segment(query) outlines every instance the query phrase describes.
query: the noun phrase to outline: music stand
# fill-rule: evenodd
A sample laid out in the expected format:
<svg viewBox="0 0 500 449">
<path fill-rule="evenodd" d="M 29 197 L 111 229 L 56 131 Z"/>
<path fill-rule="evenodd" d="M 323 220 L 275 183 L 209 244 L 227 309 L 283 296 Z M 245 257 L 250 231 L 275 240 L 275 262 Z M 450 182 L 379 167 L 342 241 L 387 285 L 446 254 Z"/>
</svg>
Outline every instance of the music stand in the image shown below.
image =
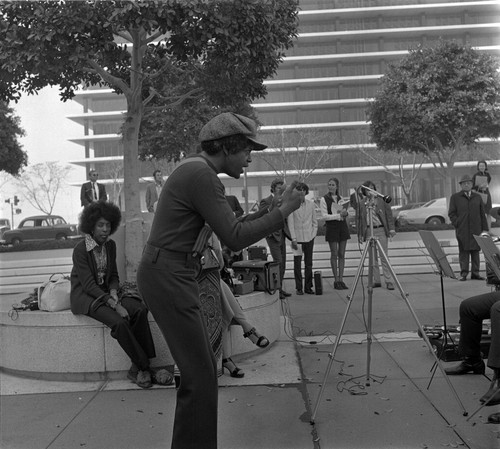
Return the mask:
<svg viewBox="0 0 500 449">
<path fill-rule="evenodd" d="M 489 264 L 491 268 L 500 280 L 500 251 L 493 241 L 490 235 L 480 236 L 473 235 L 484 254 L 486 260 Z"/>
<path fill-rule="evenodd" d="M 457 278 L 447 259 L 447 257 L 432 231 L 428 231 L 420 230 L 419 233 L 428 251 L 436 266 L 440 276 L 441 294 L 443 321 L 443 332 L 444 338 L 439 357 L 441 359 L 444 354 L 446 360 L 446 351 L 448 347 L 448 336 L 452 344 L 452 347 L 455 348 L 455 343 L 450 334 L 447 326 L 443 278 L 448 277 L 456 280 Z"/>
</svg>

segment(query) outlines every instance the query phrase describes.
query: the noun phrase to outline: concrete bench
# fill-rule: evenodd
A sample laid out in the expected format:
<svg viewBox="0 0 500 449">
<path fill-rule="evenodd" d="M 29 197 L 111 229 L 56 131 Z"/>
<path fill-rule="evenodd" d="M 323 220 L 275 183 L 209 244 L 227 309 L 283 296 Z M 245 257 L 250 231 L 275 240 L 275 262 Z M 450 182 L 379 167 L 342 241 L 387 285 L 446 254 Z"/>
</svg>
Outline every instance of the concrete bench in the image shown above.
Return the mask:
<svg viewBox="0 0 500 449">
<path fill-rule="evenodd" d="M 0 368 L 6 372 L 27 377 L 52 380 L 101 380 L 109 378 L 123 377 L 130 366 L 130 361 L 116 341 L 111 337 L 109 328 L 86 316 L 72 314 L 70 310 L 55 312 L 33 311 L 19 311 L 15 320 L 8 316 L 13 304 L 18 303 L 27 295 L 0 295 Z M 280 334 L 280 311 L 278 294 L 270 295 L 263 292 L 255 292 L 237 297 L 250 322 L 254 323 L 258 328 L 272 343 L 278 339 Z M 152 362 L 153 367 L 174 365 L 173 359 L 157 325 L 150 314 L 150 324 L 156 348 L 157 356 Z M 243 339 L 243 332 L 240 326 L 230 326 L 229 335 L 233 356 L 245 356 L 259 349 L 248 339 Z"/>
</svg>

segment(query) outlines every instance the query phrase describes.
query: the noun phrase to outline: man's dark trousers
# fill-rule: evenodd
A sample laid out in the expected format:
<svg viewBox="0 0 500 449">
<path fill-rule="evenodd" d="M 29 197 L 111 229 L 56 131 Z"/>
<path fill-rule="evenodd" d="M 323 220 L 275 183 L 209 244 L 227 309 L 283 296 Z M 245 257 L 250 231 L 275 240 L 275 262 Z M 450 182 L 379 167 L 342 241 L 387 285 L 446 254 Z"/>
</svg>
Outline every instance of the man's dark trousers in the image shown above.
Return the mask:
<svg viewBox="0 0 500 449">
<path fill-rule="evenodd" d="M 461 276 L 466 277 L 469 272 L 469 256 L 470 254 L 471 266 L 471 273 L 472 277 L 480 277 L 480 254 L 479 250 L 465 250 L 459 240 L 458 242 L 459 252 L 459 261 Z"/>
<path fill-rule="evenodd" d="M 267 244 L 268 244 L 273 261 L 279 262 L 280 266 L 280 275 L 281 289 L 283 289 L 283 282 L 285 270 L 286 260 L 286 243 L 284 234 L 281 230 L 280 235 L 280 240 L 275 237 L 276 233 L 270 237 L 266 237 Z"/>
<path fill-rule="evenodd" d="M 137 275 L 137 279 L 142 296 L 167 342 L 168 346 L 181 374 L 181 381 L 178 389 L 172 443 L 172 449 L 215 449 L 217 445 L 217 423 L 218 389 L 217 366 L 200 304 L 198 285 L 195 279 L 195 269 L 186 268 L 186 254 L 182 253 L 168 252 L 146 245 Z"/>
<path fill-rule="evenodd" d="M 466 299 L 460 303 L 460 322 L 461 328 L 459 346 L 460 353 L 465 357 L 476 359 L 480 357 L 480 346 L 482 335 L 482 321 L 486 319 L 491 319 L 491 325 L 492 329 L 490 350 L 488 356 L 488 366 L 492 368 L 500 368 L 500 291 L 495 291 Z"/>
<path fill-rule="evenodd" d="M 301 245 L 304 258 L 304 263 L 305 267 L 304 269 L 305 275 L 304 290 L 308 292 L 312 291 L 313 285 L 313 276 L 312 272 L 313 262 L 313 257 L 314 239 L 309 242 L 299 243 L 297 244 Z M 294 256 L 294 274 L 296 289 L 298 291 L 303 291 L 302 280 L 303 280 L 302 275 L 301 265 L 302 261 L 302 256 Z"/>
</svg>

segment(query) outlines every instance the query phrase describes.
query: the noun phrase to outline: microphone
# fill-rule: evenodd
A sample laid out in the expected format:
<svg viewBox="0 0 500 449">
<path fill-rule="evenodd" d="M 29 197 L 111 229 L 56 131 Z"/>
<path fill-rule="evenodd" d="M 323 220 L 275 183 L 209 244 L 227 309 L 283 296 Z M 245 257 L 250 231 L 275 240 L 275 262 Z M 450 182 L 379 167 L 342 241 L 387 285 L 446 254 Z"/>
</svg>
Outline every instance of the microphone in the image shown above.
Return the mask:
<svg viewBox="0 0 500 449">
<path fill-rule="evenodd" d="M 369 191 L 376 196 L 381 198 L 385 201 L 383 202 L 389 203 L 392 201 L 392 197 L 388 195 L 383 195 L 375 190 L 368 187 L 364 185 L 361 185 L 361 188 L 366 190 L 364 191 Z"/>
</svg>

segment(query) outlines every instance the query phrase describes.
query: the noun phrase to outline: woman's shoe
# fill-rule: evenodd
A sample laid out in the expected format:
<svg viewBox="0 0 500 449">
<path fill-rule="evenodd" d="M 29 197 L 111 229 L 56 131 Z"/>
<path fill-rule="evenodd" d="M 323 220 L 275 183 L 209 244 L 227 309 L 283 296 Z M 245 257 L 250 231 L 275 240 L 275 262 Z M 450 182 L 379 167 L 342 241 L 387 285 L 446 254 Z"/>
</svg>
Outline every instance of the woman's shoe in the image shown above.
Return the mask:
<svg viewBox="0 0 500 449">
<path fill-rule="evenodd" d="M 249 331 L 244 333 L 243 336 L 244 338 L 248 338 L 256 345 L 261 348 L 263 348 L 267 347 L 270 343 L 268 339 L 264 336 L 259 335 L 254 327 Z"/>
<path fill-rule="evenodd" d="M 168 370 L 164 369 L 160 369 L 156 371 L 150 370 L 151 374 L 152 383 L 157 385 L 166 386 L 170 385 L 174 383 L 174 376 Z"/>
<path fill-rule="evenodd" d="M 127 377 L 133 382 L 141 388 L 145 389 L 150 388 L 152 387 L 152 383 L 151 376 L 150 372 L 145 370 L 138 370 L 136 374 L 135 374 L 131 371 L 128 372 Z"/>
<path fill-rule="evenodd" d="M 339 281 L 340 287 L 342 289 L 348 289 L 347 285 L 342 281 Z"/>
<path fill-rule="evenodd" d="M 334 289 L 335 289 L 339 290 L 343 288 L 341 286 L 339 282 L 340 281 L 334 281 Z"/>
<path fill-rule="evenodd" d="M 241 378 L 244 377 L 244 373 L 235 365 L 231 358 L 224 358 L 226 359 L 222 359 L 223 368 L 227 369 L 229 372 L 231 377 L 237 378 Z"/>
</svg>

